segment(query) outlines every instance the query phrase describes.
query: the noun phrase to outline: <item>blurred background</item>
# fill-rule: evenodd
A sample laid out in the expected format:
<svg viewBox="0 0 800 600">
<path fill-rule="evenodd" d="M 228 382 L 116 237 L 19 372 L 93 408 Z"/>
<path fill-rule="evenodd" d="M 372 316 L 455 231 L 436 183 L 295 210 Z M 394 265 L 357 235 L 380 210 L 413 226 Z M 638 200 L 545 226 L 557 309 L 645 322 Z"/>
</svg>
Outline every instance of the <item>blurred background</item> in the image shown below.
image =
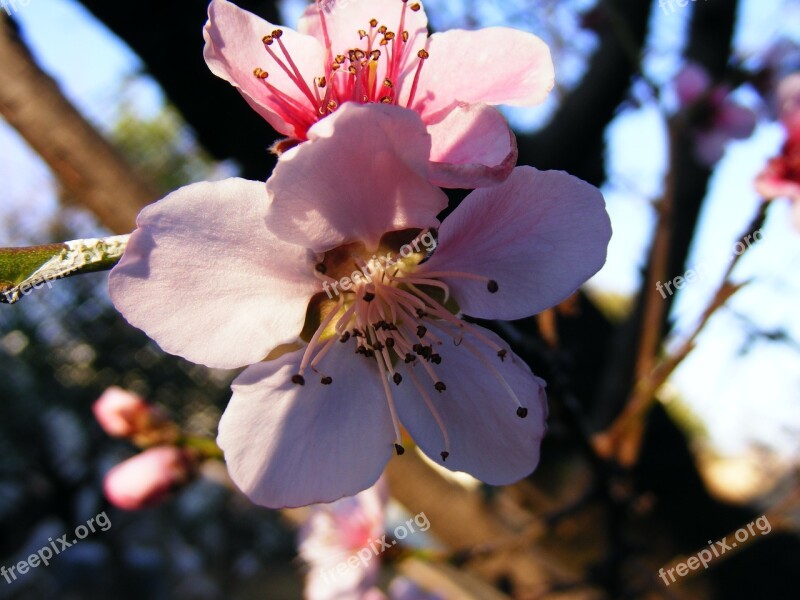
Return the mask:
<svg viewBox="0 0 800 600">
<path fill-rule="evenodd" d="M 399 573 L 445 599 L 796 598 L 800 584 L 800 233 L 792 225 L 788 200 L 762 203 L 753 182 L 787 137 L 777 118 L 775 91 L 780 79 L 800 69 L 800 0 L 711 0 L 685 3 L 636 0 L 427 0 L 431 31 L 510 24 L 546 39 L 556 64 L 557 87 L 545 106 L 505 111 L 519 136 L 520 164 L 564 170 L 602 187 L 615 230 L 607 266 L 576 297 L 541 316 L 510 324 L 491 324 L 550 386 L 551 421 L 540 468 L 527 480 L 499 490 L 441 472 L 413 454 L 389 465 L 387 529 L 424 510 L 431 529 L 383 556 L 382 585 Z M 296 535 L 308 512 L 261 510 L 233 489 L 220 462 L 210 461 L 170 498 L 141 512 L 116 509 L 103 495 L 103 478 L 114 465 L 138 453 L 133 443 L 110 438 L 93 419 L 92 404 L 110 386 L 120 386 L 154 402 L 188 435 L 213 439 L 235 373 L 209 370 L 166 355 L 116 313 L 108 298 L 104 273 L 64 280 L 0 311 L 0 565 L 11 566 L 105 510 L 113 525 L 10 584 L 0 578 L 0 599 L 301 599 L 307 566 L 298 555 Z M 265 180 L 275 162 L 267 150 L 278 137 L 229 86 L 211 74 L 201 58 L 207 2 L 7 0 L 0 11 L 0 247 L 25 246 L 130 232 L 138 209 L 186 183 L 238 175 Z M 658 573 L 767 514 L 772 531 L 667 587 Z M 294 24 L 307 3 L 247 0 L 238 4 L 275 23 Z M 730 132 L 712 115 L 725 102 L 749 114 L 755 125 Z M 703 69 L 714 87 L 689 100 L 679 84 L 687 69 Z M 673 294 L 660 294 L 654 283 L 671 281 L 691 269 L 703 274 Z M 734 258 L 736 242 L 747 232 L 760 231 L 761 242 Z"/>
</svg>

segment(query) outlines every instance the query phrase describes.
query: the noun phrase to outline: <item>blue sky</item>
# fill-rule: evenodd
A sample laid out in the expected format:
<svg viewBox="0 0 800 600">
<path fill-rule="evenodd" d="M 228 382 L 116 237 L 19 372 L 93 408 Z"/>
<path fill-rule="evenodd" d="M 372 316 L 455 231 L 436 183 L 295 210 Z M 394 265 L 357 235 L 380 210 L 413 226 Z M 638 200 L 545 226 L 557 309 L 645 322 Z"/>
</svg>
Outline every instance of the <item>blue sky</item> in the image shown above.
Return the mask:
<svg viewBox="0 0 800 600">
<path fill-rule="evenodd" d="M 736 453 L 755 440 L 786 453 L 800 453 L 796 430 L 800 432 L 800 355 L 779 344 L 758 344 L 742 355 L 746 336 L 737 317 L 726 309 L 712 322 L 701 343 L 672 380 L 675 387 L 707 425 L 718 448 Z M 155 83 L 138 75 L 142 67 L 139 59 L 78 4 L 69 0 L 33 0 L 17 14 L 27 39 L 44 68 L 57 79 L 69 98 L 94 122 L 104 129 L 112 123 L 124 91 L 143 115 L 156 112 L 164 99 Z M 607 267 L 592 282 L 594 289 L 630 294 L 636 289 L 654 218 L 652 203 L 660 194 L 666 166 L 664 119 L 661 108 L 646 102 L 640 108 L 623 111 L 608 130 L 610 182 L 604 189 L 615 231 Z M 678 336 L 689 329 L 714 290 L 736 239 L 755 213 L 758 203 L 751 181 L 767 159 L 778 151 L 783 135 L 779 126 L 764 119 L 751 139 L 732 144 L 716 170 L 701 226 L 701 235 L 692 251 L 689 265 L 709 264 L 708 276 L 681 290 L 675 308 Z M 731 302 L 732 309 L 766 328 L 784 327 L 800 340 L 800 318 L 797 309 L 800 292 L 800 237 L 788 224 L 788 206 L 780 201 L 771 209 L 763 242 L 741 262 L 736 278 L 754 281 Z M 0 122 L 0 176 L 7 191 L 0 214 L 12 226 L 0 231 L 0 245 L 51 241 L 42 225 L 56 207 L 55 187 L 46 168 L 6 125 Z M 755 55 L 780 36 L 800 31 L 800 3 L 795 0 L 744 0 L 735 44 L 742 57 Z M 676 72 L 692 4 L 669 15 L 657 9 L 652 21 L 656 33 L 645 62 L 648 74 L 658 82 L 667 82 Z M 517 123 L 540 121 L 548 108 L 511 114 Z M 556 65 L 563 79 L 573 79 L 576 64 Z M 295 15 L 304 2 L 292 1 L 286 13 Z M 450 0 L 431 0 L 429 13 Z M 87 221 L 85 237 L 98 233 Z M 493 19 L 491 10 L 483 18 Z"/>
</svg>

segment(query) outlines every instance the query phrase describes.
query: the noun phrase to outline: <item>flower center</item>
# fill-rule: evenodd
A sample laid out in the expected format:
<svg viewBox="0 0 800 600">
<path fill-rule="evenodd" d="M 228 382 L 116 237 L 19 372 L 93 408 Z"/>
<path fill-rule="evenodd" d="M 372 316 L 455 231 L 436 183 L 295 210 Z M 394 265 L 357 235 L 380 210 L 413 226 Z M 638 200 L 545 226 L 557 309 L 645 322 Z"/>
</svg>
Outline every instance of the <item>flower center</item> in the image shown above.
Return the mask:
<svg viewBox="0 0 800 600">
<path fill-rule="evenodd" d="M 335 53 L 329 36 L 325 13 L 332 9 L 318 1 L 318 11 L 326 47 L 326 61 L 320 74 L 309 80 L 305 80 L 282 39 L 283 31 L 278 28 L 262 39 L 266 51 L 275 63 L 288 77 L 304 97 L 301 102 L 294 96 L 270 84 L 268 71 L 256 67 L 254 74 L 270 92 L 277 107 L 304 133 L 317 121 L 332 113 L 345 102 L 382 103 L 413 107 L 422 67 L 429 54 L 424 48 L 418 50 L 416 63 L 409 61 L 413 52 L 409 31 L 405 29 L 408 9 L 416 13 L 422 8 L 419 2 L 409 4 L 407 0 L 398 0 L 402 5 L 398 26 L 395 30 L 373 18 L 357 32 L 360 40 L 359 47 L 340 49 L 342 53 Z M 401 83 L 413 72 L 414 79 L 407 98 L 403 101 L 399 95 Z"/>
<path fill-rule="evenodd" d="M 525 419 L 528 412 L 497 368 L 477 346 L 482 343 L 503 362 L 509 351 L 495 342 L 480 329 L 457 317 L 459 310 L 442 278 L 464 278 L 485 282 L 487 295 L 499 292 L 498 282 L 483 276 L 466 272 L 417 273 L 418 267 L 435 249 L 435 237 L 429 230 L 415 236 L 396 253 L 388 252 L 365 257 L 359 252 L 364 247 L 359 244 L 339 248 L 326 254 L 316 268 L 316 274 L 322 282 L 323 294 L 319 295 L 319 320 L 303 356 L 298 373 L 291 378 L 293 383 L 304 386 L 309 370 L 317 375 L 322 385 L 333 384 L 333 374 L 320 371 L 317 366 L 333 347 L 349 344 L 354 346 L 356 355 L 375 362 L 380 376 L 394 427 L 396 454 L 403 455 L 399 421 L 391 385 L 412 385 L 422 398 L 442 433 L 444 449 L 440 454 L 444 462 L 451 454 L 448 430 L 431 396 L 448 392 L 447 383 L 439 373 L 444 360 L 438 350 L 448 341 L 477 358 L 498 383 L 512 402 L 518 416 Z"/>
</svg>

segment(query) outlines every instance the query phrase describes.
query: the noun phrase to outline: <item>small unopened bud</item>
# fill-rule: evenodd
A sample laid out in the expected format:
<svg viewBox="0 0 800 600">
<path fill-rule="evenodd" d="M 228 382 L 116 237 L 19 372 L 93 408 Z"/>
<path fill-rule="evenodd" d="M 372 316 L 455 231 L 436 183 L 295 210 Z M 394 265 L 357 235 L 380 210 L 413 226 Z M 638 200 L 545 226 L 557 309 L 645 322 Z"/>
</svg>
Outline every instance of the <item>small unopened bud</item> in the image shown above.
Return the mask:
<svg viewBox="0 0 800 600">
<path fill-rule="evenodd" d="M 100 425 L 107 434 L 113 437 L 130 438 L 144 434 L 149 434 L 164 427 L 169 422 L 163 412 L 137 395 L 117 387 L 109 387 L 94 404 L 92 408 L 95 417 Z"/>
<path fill-rule="evenodd" d="M 131 511 L 138 510 L 156 505 L 163 501 L 172 493 L 185 485 L 193 478 L 197 464 L 196 459 L 185 450 L 169 446 L 162 446 L 150 449 L 121 463 L 109 471 L 104 480 L 104 491 L 107 498 L 112 504 L 121 509 Z"/>
</svg>

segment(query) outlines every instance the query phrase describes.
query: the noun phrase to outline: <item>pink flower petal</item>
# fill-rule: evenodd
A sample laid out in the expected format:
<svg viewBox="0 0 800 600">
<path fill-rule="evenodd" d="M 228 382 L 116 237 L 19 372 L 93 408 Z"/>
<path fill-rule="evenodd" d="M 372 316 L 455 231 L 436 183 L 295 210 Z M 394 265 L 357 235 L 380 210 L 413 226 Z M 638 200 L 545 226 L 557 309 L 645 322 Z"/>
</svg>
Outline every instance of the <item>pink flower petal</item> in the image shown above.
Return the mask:
<svg viewBox="0 0 800 600">
<path fill-rule="evenodd" d="M 225 0 L 212 0 L 209 9 L 209 20 L 204 29 L 205 48 L 204 57 L 211 71 L 237 88 L 251 106 L 279 132 L 290 137 L 304 139 L 306 130 L 318 119 L 315 107 L 300 88 L 266 51 L 261 38 L 280 28 Z M 310 84 L 315 77 L 321 76 L 326 54 L 323 45 L 313 37 L 300 34 L 282 27 L 283 33 L 281 40 L 288 49 L 306 84 Z M 261 68 L 269 73 L 268 83 L 288 95 L 289 99 L 279 97 L 254 75 L 255 68 Z M 273 44 L 272 49 L 286 62 L 277 44 Z"/>
<path fill-rule="evenodd" d="M 396 230 L 439 226 L 435 216 L 447 206 L 447 196 L 428 182 L 428 159 L 430 155 L 430 137 L 418 115 L 412 111 L 388 105 L 362 105 L 347 103 L 333 114 L 315 125 L 309 132 L 309 141 L 284 154 L 267 183 L 271 204 L 267 217 L 268 228 L 281 238 L 323 252 L 347 243 L 362 240 L 374 250 L 384 232 Z"/>
<path fill-rule="evenodd" d="M 409 39 L 406 53 L 415 59 L 417 51 L 425 47 L 428 32 L 427 27 L 428 21 L 424 8 L 416 12 L 409 9 L 410 3 L 399 0 L 329 0 L 323 2 L 323 10 L 333 54 L 346 54 L 349 49 L 363 47 L 363 41 L 360 37 L 359 30 L 370 31 L 370 20 L 374 18 L 379 22 L 379 27 L 383 25 L 400 36 L 399 27 L 404 4 L 406 8 L 404 30 L 409 32 Z M 319 7 L 316 1 L 308 8 L 298 24 L 298 31 L 316 37 L 323 44 L 325 39 L 321 24 Z"/>
<path fill-rule="evenodd" d="M 441 116 L 437 121 L 427 125 L 432 139 L 431 161 L 432 165 L 431 181 L 442 187 L 471 189 L 495 184 L 506 179 L 515 166 L 518 156 L 516 138 L 502 114 L 495 108 L 480 104 L 462 104 Z"/>
<path fill-rule="evenodd" d="M 800 183 L 789 180 L 780 179 L 769 174 L 769 172 L 765 172 L 756 179 L 756 191 L 763 197 L 768 200 L 779 198 L 787 198 L 795 200 L 800 204 Z"/>
<path fill-rule="evenodd" d="M 453 296 L 464 313 L 479 318 L 512 320 L 530 316 L 554 305 L 567 298 L 604 265 L 611 229 L 603 198 L 597 188 L 565 173 L 552 171 L 541 172 L 531 167 L 517 167 L 503 184 L 474 191 L 443 224 L 439 231 L 438 246 L 432 258 L 419 268 L 420 274 L 450 272 L 477 274 L 498 282 L 498 293 L 488 293 L 486 282 L 458 277 L 441 277 L 450 287 Z"/>
<path fill-rule="evenodd" d="M 729 136 L 734 139 L 745 139 L 751 136 L 755 129 L 757 122 L 757 115 L 750 109 L 742 106 L 730 101 L 724 101 L 720 107 L 717 119 L 717 125 Z"/>
<path fill-rule="evenodd" d="M 110 274 L 109 287 L 112 301 L 130 324 L 143 330 L 167 352 L 210 367 L 236 368 L 260 361 L 276 346 L 295 340 L 302 329 L 309 299 L 319 288 L 307 250 L 278 241 L 263 226 L 268 200 L 262 183 L 230 179 L 222 182 L 196 184 L 181 189 L 143 210 L 122 261 Z"/>
<path fill-rule="evenodd" d="M 311 506 L 310 513 L 299 533 L 299 552 L 301 557 L 310 568 L 306 578 L 305 597 L 312 600 L 344 600 L 348 598 L 359 600 L 369 597 L 371 589 L 377 582 L 380 566 L 379 559 L 337 570 L 338 565 L 346 562 L 352 556 L 356 556 L 384 533 L 384 515 L 388 497 L 388 490 L 384 480 L 379 480 L 377 484 L 353 497 L 348 497 L 329 504 Z"/>
<path fill-rule="evenodd" d="M 547 408 L 544 382 L 533 375 L 525 364 L 509 351 L 503 362 L 496 353 L 472 334 L 465 334 L 458 347 L 446 337 L 436 351 L 441 357 L 441 364 L 432 366 L 437 376 L 448 388 L 442 393 L 435 391 L 420 363 L 403 367 L 414 370 L 416 378 L 426 389 L 447 430 L 450 440 L 449 455 L 444 462 L 440 453 L 445 450 L 444 437 L 425 402 L 407 374 L 398 388 L 397 406 L 401 420 L 419 447 L 435 462 L 455 471 L 464 471 L 489 484 L 504 485 L 515 482 L 531 473 L 538 464 L 540 443 L 545 432 Z M 494 374 L 503 378 L 529 413 L 525 419 L 517 415 L 518 406 Z M 477 327 L 478 331 L 499 346 L 507 348 L 507 344 L 490 331 Z"/>
<path fill-rule="evenodd" d="M 696 101 L 709 90 L 712 82 L 709 74 L 703 67 L 695 63 L 688 63 L 678 74 L 675 78 L 674 82 L 679 101 L 682 106 L 688 106 Z"/>
<path fill-rule="evenodd" d="M 431 36 L 428 49 L 430 54 L 424 65 L 413 107 L 427 118 L 462 103 L 504 104 L 518 106 L 533 106 L 543 102 L 554 86 L 554 69 L 548 46 L 540 39 L 532 34 L 504 27 L 495 27 L 475 31 L 453 30 Z M 412 84 L 412 78 L 407 78 L 403 86 L 405 91 L 400 97 L 406 97 Z"/>
<path fill-rule="evenodd" d="M 332 385 L 322 385 L 319 378 L 308 371 L 304 385 L 293 384 L 291 378 L 298 373 L 302 352 L 297 352 L 249 368 L 233 383 L 233 396 L 220 422 L 218 443 L 224 451 L 229 471 L 234 482 L 254 502 L 271 508 L 292 507 L 332 501 L 361 492 L 376 482 L 392 454 L 395 438 L 390 415 L 381 383 L 373 362 L 354 355 L 350 348 L 334 347 L 317 366 L 318 371 L 333 377 Z"/>
</svg>

